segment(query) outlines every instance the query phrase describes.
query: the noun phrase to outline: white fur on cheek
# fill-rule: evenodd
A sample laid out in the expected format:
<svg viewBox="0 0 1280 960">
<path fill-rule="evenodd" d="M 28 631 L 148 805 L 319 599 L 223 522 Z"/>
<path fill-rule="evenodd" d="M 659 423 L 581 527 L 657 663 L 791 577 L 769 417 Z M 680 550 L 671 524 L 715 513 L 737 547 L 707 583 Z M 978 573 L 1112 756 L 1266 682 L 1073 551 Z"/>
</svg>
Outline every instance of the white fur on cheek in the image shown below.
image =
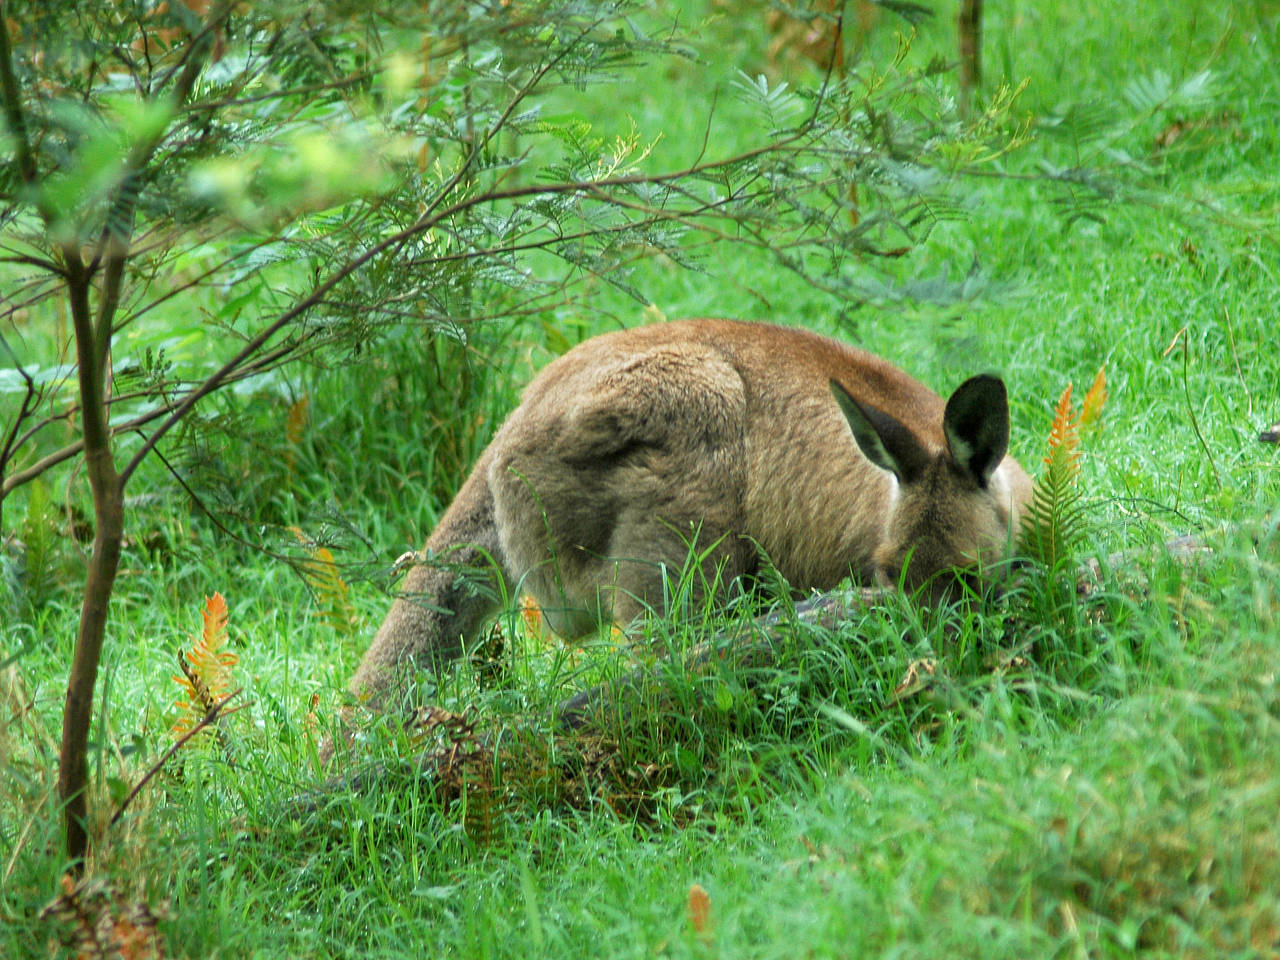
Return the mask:
<svg viewBox="0 0 1280 960">
<path fill-rule="evenodd" d="M 988 483 L 988 487 L 995 498 L 1006 510 L 1012 512 L 1013 506 L 1013 494 L 1005 464 L 1004 462 L 994 471 Z"/>
</svg>

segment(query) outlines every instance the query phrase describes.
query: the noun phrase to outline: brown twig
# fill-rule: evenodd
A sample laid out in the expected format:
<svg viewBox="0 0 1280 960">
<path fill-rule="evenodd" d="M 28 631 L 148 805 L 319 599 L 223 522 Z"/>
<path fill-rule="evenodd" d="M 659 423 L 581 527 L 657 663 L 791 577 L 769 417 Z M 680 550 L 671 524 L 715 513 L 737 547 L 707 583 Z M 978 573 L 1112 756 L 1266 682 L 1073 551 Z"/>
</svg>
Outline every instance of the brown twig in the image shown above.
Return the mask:
<svg viewBox="0 0 1280 960">
<path fill-rule="evenodd" d="M 1227 334 L 1237 377 L 1245 393 L 1247 401 L 1247 416 L 1251 418 L 1253 414 L 1253 403 L 1251 393 L 1242 371 L 1234 337 L 1233 325 L 1228 307 L 1224 304 L 1222 310 L 1226 326 Z"/>
<path fill-rule="evenodd" d="M 159 758 L 126 796 L 109 822 L 109 826 L 114 826 L 121 818 L 128 807 L 145 786 L 182 747 L 203 730 L 222 716 L 226 716 L 245 708 L 251 704 L 243 704 L 225 712 L 223 710 L 227 703 L 242 692 L 243 688 L 238 688 L 225 696 L 211 706 L 197 724 L 189 731 L 183 735 Z"/>
<path fill-rule="evenodd" d="M 1217 486 L 1221 491 L 1222 483 L 1220 475 L 1211 451 L 1207 444 L 1201 431 L 1194 409 L 1189 388 L 1189 327 L 1185 326 L 1180 329 L 1162 355 L 1162 359 L 1174 350 L 1181 339 L 1183 347 L 1183 385 L 1188 413 L 1194 433 L 1209 462 Z"/>
</svg>

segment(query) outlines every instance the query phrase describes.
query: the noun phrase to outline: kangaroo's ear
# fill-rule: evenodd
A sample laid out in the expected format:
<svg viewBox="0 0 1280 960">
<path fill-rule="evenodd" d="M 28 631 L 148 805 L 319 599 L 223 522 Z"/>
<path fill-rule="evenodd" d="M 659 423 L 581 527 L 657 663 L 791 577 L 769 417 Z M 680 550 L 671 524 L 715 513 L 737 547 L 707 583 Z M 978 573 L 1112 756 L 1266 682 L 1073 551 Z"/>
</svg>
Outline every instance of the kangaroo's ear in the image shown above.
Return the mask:
<svg viewBox="0 0 1280 960">
<path fill-rule="evenodd" d="M 859 449 L 874 464 L 893 473 L 904 484 L 912 483 L 923 473 L 930 459 L 927 452 L 911 431 L 895 418 L 868 405 L 859 404 L 838 381 L 830 380 L 830 389 L 849 425 Z"/>
<path fill-rule="evenodd" d="M 964 382 L 956 389 L 947 402 L 944 415 L 943 430 L 950 455 L 954 462 L 984 488 L 1007 452 L 1009 436 L 1009 414 L 1006 388 L 999 378 L 989 375 L 978 375 Z"/>
</svg>

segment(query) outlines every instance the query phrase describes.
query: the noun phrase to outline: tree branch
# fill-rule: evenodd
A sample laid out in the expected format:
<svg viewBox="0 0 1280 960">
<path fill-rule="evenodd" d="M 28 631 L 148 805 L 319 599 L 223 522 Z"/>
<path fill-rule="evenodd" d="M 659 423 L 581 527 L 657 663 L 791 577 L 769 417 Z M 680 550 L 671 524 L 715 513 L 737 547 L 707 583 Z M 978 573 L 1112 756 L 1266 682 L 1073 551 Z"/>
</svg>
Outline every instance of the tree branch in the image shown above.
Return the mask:
<svg viewBox="0 0 1280 960">
<path fill-rule="evenodd" d="M 61 269 L 54 261 L 33 255 L 16 255 L 0 258 L 0 263 L 19 264 L 35 267 L 43 271 L 66 278 Z"/>
<path fill-rule="evenodd" d="M 322 92 L 356 85 L 375 76 L 382 71 L 373 69 L 364 69 L 335 80 L 327 81 L 270 91 L 254 96 L 231 98 L 215 101 L 203 101 L 183 106 L 183 111 L 189 113 L 217 111 L 232 107 L 252 105 L 270 100 Z"/>
<path fill-rule="evenodd" d="M 98 362 L 103 363 L 111 344 L 115 312 L 118 307 L 124 268 L 130 256 L 130 245 L 141 174 L 169 131 L 167 126 L 146 139 L 135 142 L 126 163 L 124 175 L 116 191 L 116 197 L 106 217 L 99 253 L 105 264 L 96 327 Z M 190 95 L 204 62 L 202 55 L 211 43 L 210 35 L 229 14 L 231 0 L 220 0 L 209 13 L 199 34 L 192 38 L 184 54 L 182 70 L 169 97 L 171 111 L 176 112 Z"/>
<path fill-rule="evenodd" d="M 85 446 L 82 438 L 63 446 L 42 458 L 35 463 L 5 478 L 0 489 L 0 500 L 15 489 L 31 481 L 53 467 L 81 453 Z M 231 385 L 251 376 L 256 375 L 287 359 L 304 345 L 303 340 L 279 346 L 271 352 L 258 357 L 249 365 L 243 366 L 225 379 L 221 386 Z M 155 408 L 110 428 L 112 438 L 124 433 L 133 432 L 169 414 L 174 408 L 174 403 L 167 402 Z M 76 414 L 80 408 L 76 405 L 59 416 L 45 419 L 38 428 Z M 114 397 L 107 401 L 108 406 L 123 401 L 126 397 Z M 36 427 L 25 434 L 19 444 L 25 443 Z"/>
<path fill-rule="evenodd" d="M 16 355 L 4 337 L 0 335 L 0 344 L 13 360 L 15 368 L 25 383 L 25 392 L 19 409 L 4 438 L 4 442 L 0 449 L 0 477 L 3 477 L 3 472 L 19 442 L 17 438 L 22 425 L 31 415 L 40 398 L 40 391 L 32 377 L 19 362 Z M 0 491 L 0 531 L 3 531 L 3 512 L 4 494 Z M 0 19 L 0 31 L 6 29 Z"/>
<path fill-rule="evenodd" d="M 229 16 L 232 0 L 219 0 L 208 13 L 199 33 L 194 35 L 186 46 L 181 60 L 161 83 L 161 87 L 181 66 L 181 72 L 169 99 L 172 107 L 175 112 L 182 108 L 188 98 L 201 71 L 205 65 L 204 56 L 212 42 L 212 34 Z"/>
<path fill-rule="evenodd" d="M 600 179 L 514 187 L 480 193 L 465 197 L 442 209 L 432 208 L 411 225 L 380 241 L 335 271 L 306 297 L 280 315 L 177 405 L 169 417 L 154 431 L 120 473 L 126 482 L 155 444 L 184 417 L 195 404 L 218 388 L 242 364 L 252 356 L 283 328 L 319 304 L 329 292 L 376 257 L 418 235 L 428 232 L 440 223 L 476 206 L 530 197 L 581 193 L 631 185 L 671 183 L 682 179 L 733 166 L 778 151 L 799 139 L 801 133 L 793 133 L 789 137 L 721 160 L 699 163 L 680 170 L 656 174 L 632 174 Z"/>
<path fill-rule="evenodd" d="M 242 692 L 243 687 L 229 693 L 212 705 L 197 724 L 177 740 L 147 771 L 120 804 L 109 822 L 109 826 L 115 826 L 135 799 L 146 785 L 178 751 L 203 730 L 220 718 L 242 709 L 250 704 L 243 704 L 229 711 L 223 711 L 227 704 Z"/>
</svg>

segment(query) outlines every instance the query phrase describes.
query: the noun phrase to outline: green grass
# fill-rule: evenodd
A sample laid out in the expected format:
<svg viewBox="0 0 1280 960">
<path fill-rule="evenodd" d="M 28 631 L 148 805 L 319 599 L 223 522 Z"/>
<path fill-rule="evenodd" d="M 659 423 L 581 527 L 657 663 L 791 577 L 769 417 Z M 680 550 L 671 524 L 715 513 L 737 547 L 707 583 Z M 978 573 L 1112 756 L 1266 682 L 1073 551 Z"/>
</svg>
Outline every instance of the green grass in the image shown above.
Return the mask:
<svg viewBox="0 0 1280 960">
<path fill-rule="evenodd" d="M 1042 455 L 1052 404 L 1068 380 L 1083 387 L 1105 361 L 1111 392 L 1103 429 L 1085 447 L 1090 556 L 1132 550 L 1095 599 L 1064 604 L 1035 580 L 996 609 L 943 623 L 895 606 L 786 650 L 774 669 L 674 678 L 648 714 L 614 731 L 611 746 L 642 776 L 592 793 L 514 771 L 479 840 L 458 805 L 443 811 L 429 784 L 396 765 L 375 788 L 325 795 L 311 811 L 292 805 L 314 782 L 305 734 L 314 695 L 322 723 L 388 604 L 377 571 L 422 538 L 470 461 L 548 351 L 533 326 L 485 343 L 467 378 L 447 348 L 416 344 L 398 364 L 308 373 L 313 419 L 292 474 L 229 441 L 207 457 L 227 477 L 233 530 L 326 527 L 346 550 L 361 627 L 347 637 L 329 627 L 305 585 L 290 569 L 222 535 L 156 470 L 134 492 L 163 495 L 136 508 L 111 615 L 93 755 L 100 811 L 167 746 L 175 652 L 197 631 L 204 594 L 224 593 L 248 708 L 230 719 L 234 766 L 214 749 L 192 753 L 147 788 L 120 826 L 102 831 L 91 870 L 121 899 L 163 909 L 162 931 L 173 956 L 745 957 L 1266 957 L 1280 952 L 1280 686 L 1280 449 L 1256 442 L 1257 431 L 1280 417 L 1280 174 L 1280 9 L 1273 3 L 1020 2 L 987 6 L 987 76 L 1031 80 L 1021 104 L 1034 121 L 1074 106 L 1094 117 L 1108 148 L 1140 163 L 1121 198 L 1076 221 L 1043 181 L 995 178 L 962 185 L 969 210 L 896 266 L 899 281 L 979 272 L 983 294 L 960 302 L 883 299 L 855 309 L 728 245 L 705 251 L 705 274 L 647 262 L 635 281 L 666 316 L 735 315 L 817 328 L 879 351 L 943 392 L 980 369 L 999 370 L 1011 384 L 1015 454 L 1033 468 Z M 41 956 L 62 927 L 41 915 L 63 872 L 51 793 L 58 719 L 77 612 L 77 574 L 85 546 L 63 539 L 53 545 L 52 585 L 37 605 L 1 584 L 0 657 L 7 661 L 0 727 L 0 956 Z M 656 63 L 644 82 L 585 94 L 573 107 L 611 131 L 633 117 L 642 133 L 663 132 L 657 163 L 686 163 L 702 141 L 710 75 L 724 96 L 716 135 L 732 147 L 734 70 L 758 71 L 763 40 L 748 15 L 690 2 L 688 17 L 707 63 Z M 552 750 L 541 712 L 571 689 L 625 668 L 624 658 L 602 641 L 572 662 L 558 648 L 520 647 L 505 681 L 485 690 L 467 669 L 440 695 L 457 710 L 471 703 Z M 1205 98 L 1157 112 L 1133 107 L 1124 91 L 1164 70 L 1175 84 L 1211 70 Z M 1020 175 L 1103 148 L 1035 122 L 1035 139 L 1006 162 Z M 580 333 L 643 321 L 640 304 L 602 287 Z M 680 650 L 733 620 L 689 618 L 651 626 L 655 639 Z M 893 696 L 909 665 L 925 655 L 940 659 L 940 679 L 918 695 Z M 953 26 L 942 16 L 924 26 L 910 57 L 951 51 Z M 1195 531 L 1214 549 L 1186 565 L 1163 555 L 1165 538 Z M 711 929 L 692 933 L 685 905 L 693 882 L 711 893 Z M 883 13 L 864 55 L 870 63 L 893 52 L 895 23 Z M 20 523 L 27 495 L 6 503 L 5 525 Z M 398 744 L 385 736 L 369 750 L 392 761 Z M 266 400 L 255 416 L 280 422 L 284 407 Z M 1186 129 L 1166 147 L 1156 141 L 1177 123 Z"/>
</svg>

